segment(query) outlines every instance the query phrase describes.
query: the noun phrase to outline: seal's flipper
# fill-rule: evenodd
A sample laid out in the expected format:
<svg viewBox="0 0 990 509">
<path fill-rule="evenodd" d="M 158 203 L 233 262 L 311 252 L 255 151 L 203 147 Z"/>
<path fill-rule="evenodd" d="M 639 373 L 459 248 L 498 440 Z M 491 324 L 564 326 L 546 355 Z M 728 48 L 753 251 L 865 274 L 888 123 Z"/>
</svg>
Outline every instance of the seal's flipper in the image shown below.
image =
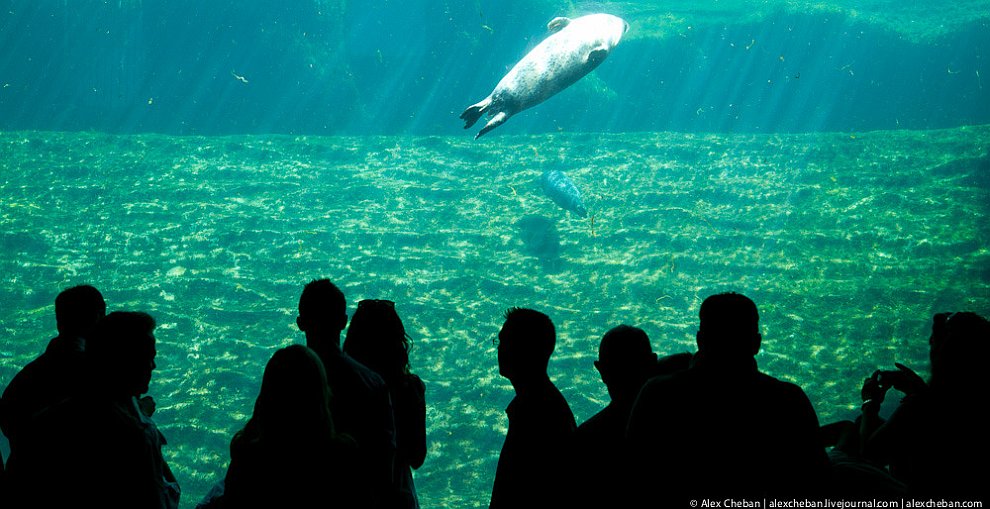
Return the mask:
<svg viewBox="0 0 990 509">
<path fill-rule="evenodd" d="M 547 26 L 548 32 L 552 34 L 559 31 L 568 25 L 572 21 L 568 18 L 564 17 L 556 17 L 549 22 Z"/>
<path fill-rule="evenodd" d="M 480 132 L 476 135 L 475 139 L 479 138 L 483 135 L 497 127 L 505 122 L 509 117 L 509 116 L 506 112 L 502 111 L 493 116 Z"/>
<path fill-rule="evenodd" d="M 607 49 L 603 48 L 598 48 L 589 52 L 586 60 L 587 64 L 592 67 L 596 67 L 603 62 L 609 53 Z"/>
<path fill-rule="evenodd" d="M 464 128 L 467 129 L 474 125 L 492 103 L 492 98 L 490 96 L 479 102 L 469 107 L 458 117 L 466 121 Z"/>
</svg>

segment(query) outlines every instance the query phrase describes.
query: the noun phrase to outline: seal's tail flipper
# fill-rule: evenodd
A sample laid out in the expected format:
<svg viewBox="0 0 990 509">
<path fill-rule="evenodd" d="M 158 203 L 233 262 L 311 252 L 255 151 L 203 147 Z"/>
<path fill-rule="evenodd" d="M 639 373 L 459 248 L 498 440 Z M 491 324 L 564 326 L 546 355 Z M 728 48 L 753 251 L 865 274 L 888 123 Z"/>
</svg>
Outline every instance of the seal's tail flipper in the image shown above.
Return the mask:
<svg viewBox="0 0 990 509">
<path fill-rule="evenodd" d="M 474 125 L 477 121 L 492 103 L 491 97 L 490 96 L 479 102 L 469 107 L 458 117 L 465 121 L 465 125 L 464 128 L 467 129 Z"/>
<path fill-rule="evenodd" d="M 504 123 L 509 117 L 509 116 L 506 112 L 502 111 L 495 115 L 484 127 L 476 136 L 475 139 L 479 138 L 483 135 Z"/>
</svg>

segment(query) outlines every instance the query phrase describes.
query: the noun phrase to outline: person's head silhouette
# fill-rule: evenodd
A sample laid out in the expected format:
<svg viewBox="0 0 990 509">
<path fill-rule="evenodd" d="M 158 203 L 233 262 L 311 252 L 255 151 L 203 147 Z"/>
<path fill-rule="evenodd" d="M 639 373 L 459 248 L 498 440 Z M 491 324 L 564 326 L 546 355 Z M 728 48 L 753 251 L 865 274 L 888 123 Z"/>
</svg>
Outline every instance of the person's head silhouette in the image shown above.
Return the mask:
<svg viewBox="0 0 990 509">
<path fill-rule="evenodd" d="M 380 375 L 387 381 L 409 373 L 409 339 L 401 319 L 396 311 L 394 302 L 386 300 L 366 299 L 359 302 L 348 327 L 343 348 L 346 353 Z"/>
<path fill-rule="evenodd" d="M 554 351 L 556 339 L 555 327 L 548 316 L 540 312 L 530 309 L 513 307 L 506 311 L 504 323 L 498 335 L 498 354 L 499 374 L 514 383 L 536 378 L 545 378 L 550 357 Z"/>
<path fill-rule="evenodd" d="M 269 439 L 283 441 L 295 437 L 305 439 L 329 435 L 333 428 L 330 412 L 330 392 L 323 363 L 310 348 L 297 344 L 282 348 L 276 351 L 265 367 L 260 392 L 255 404 L 252 419 L 260 435 Z"/>
<path fill-rule="evenodd" d="M 749 298 L 734 292 L 713 295 L 705 299 L 699 311 L 700 322 L 697 338 L 698 351 L 707 358 L 731 360 L 752 358 L 757 354 L 760 348 L 762 337 L 759 331 L 759 315 L 755 303 Z"/>
<path fill-rule="evenodd" d="M 633 399 L 642 386 L 655 370 L 657 356 L 652 351 L 649 338 L 643 329 L 622 324 L 609 330 L 602 338 L 599 349 L 599 358 L 594 363 L 612 399 Z"/>
<path fill-rule="evenodd" d="M 92 376 L 98 390 L 116 398 L 138 396 L 147 392 L 153 371 L 156 367 L 156 342 L 153 332 L 156 324 L 154 319 L 146 313 L 118 311 L 109 314 L 97 323 L 87 340 L 87 354 L 92 371 Z"/>
<path fill-rule="evenodd" d="M 85 337 L 98 321 L 106 315 L 106 303 L 102 295 L 95 287 L 88 285 L 79 285 L 64 290 L 55 298 L 55 312 L 57 327 L 59 335 L 73 337 Z"/>
<path fill-rule="evenodd" d="M 933 388 L 962 391 L 968 394 L 978 394 L 981 389 L 988 387 L 987 378 L 984 373 L 986 360 L 990 354 L 990 321 L 975 313 L 969 312 L 934 314 L 932 332 L 930 340 L 931 384 Z"/>
<path fill-rule="evenodd" d="M 316 348 L 319 342 L 330 340 L 339 346 L 339 334 L 347 325 L 346 302 L 344 295 L 339 288 L 326 278 L 312 281 L 305 286 L 298 304 L 299 313 L 296 322 L 300 330 L 306 334 L 308 346 Z"/>
</svg>

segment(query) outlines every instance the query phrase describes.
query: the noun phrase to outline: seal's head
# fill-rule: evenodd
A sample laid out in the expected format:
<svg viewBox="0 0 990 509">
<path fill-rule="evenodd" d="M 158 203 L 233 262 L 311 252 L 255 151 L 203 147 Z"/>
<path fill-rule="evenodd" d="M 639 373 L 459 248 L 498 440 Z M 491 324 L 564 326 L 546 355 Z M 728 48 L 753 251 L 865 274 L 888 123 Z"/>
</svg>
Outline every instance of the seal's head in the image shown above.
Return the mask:
<svg viewBox="0 0 990 509">
<path fill-rule="evenodd" d="M 621 18 L 613 15 L 600 13 L 584 16 L 575 20 L 588 24 L 603 39 L 609 50 L 613 49 L 620 41 L 623 36 L 629 29 L 629 24 Z"/>
</svg>

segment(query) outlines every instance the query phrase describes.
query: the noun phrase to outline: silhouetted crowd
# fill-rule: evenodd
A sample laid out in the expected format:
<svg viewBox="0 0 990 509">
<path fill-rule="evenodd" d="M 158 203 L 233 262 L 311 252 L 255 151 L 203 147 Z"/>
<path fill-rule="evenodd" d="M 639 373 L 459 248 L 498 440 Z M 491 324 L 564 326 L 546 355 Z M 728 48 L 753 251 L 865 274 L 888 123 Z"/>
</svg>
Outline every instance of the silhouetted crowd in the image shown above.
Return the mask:
<svg viewBox="0 0 990 509">
<path fill-rule="evenodd" d="M 696 352 L 657 357 L 644 330 L 623 324 L 604 333 L 595 366 L 609 392 L 610 404 L 579 426 L 547 370 L 557 340 L 554 324 L 546 314 L 527 308 L 509 308 L 496 341 L 499 374 L 510 382 L 516 394 L 506 409 L 509 425 L 499 458 L 490 500 L 490 508 L 696 508 L 781 501 L 878 500 L 983 501 L 990 483 L 986 407 L 990 321 L 971 312 L 935 314 L 930 339 L 931 376 L 928 382 L 902 363 L 874 373 L 863 382 L 861 414 L 854 420 L 821 425 L 803 389 L 760 372 L 755 359 L 762 342 L 756 303 L 737 293 L 721 293 L 706 298 L 700 308 Z M 303 287 L 296 322 L 306 342 L 278 349 L 267 363 L 251 417 L 231 439 L 228 470 L 196 508 L 419 508 L 412 473 L 427 457 L 425 384 L 410 368 L 409 337 L 391 300 L 361 300 L 348 324 L 346 297 L 330 280 L 320 278 Z M 14 508 L 178 508 L 180 487 L 161 452 L 167 441 L 152 419 L 156 401 L 147 394 L 156 358 L 155 319 L 143 312 L 111 312 L 97 289 L 86 285 L 63 290 L 54 301 L 58 335 L 9 382 L 0 400 L 0 427 L 10 443 L 10 455 L 0 473 L 0 506 Z M 881 416 L 881 405 L 891 387 L 906 395 L 886 421 Z"/>
</svg>

